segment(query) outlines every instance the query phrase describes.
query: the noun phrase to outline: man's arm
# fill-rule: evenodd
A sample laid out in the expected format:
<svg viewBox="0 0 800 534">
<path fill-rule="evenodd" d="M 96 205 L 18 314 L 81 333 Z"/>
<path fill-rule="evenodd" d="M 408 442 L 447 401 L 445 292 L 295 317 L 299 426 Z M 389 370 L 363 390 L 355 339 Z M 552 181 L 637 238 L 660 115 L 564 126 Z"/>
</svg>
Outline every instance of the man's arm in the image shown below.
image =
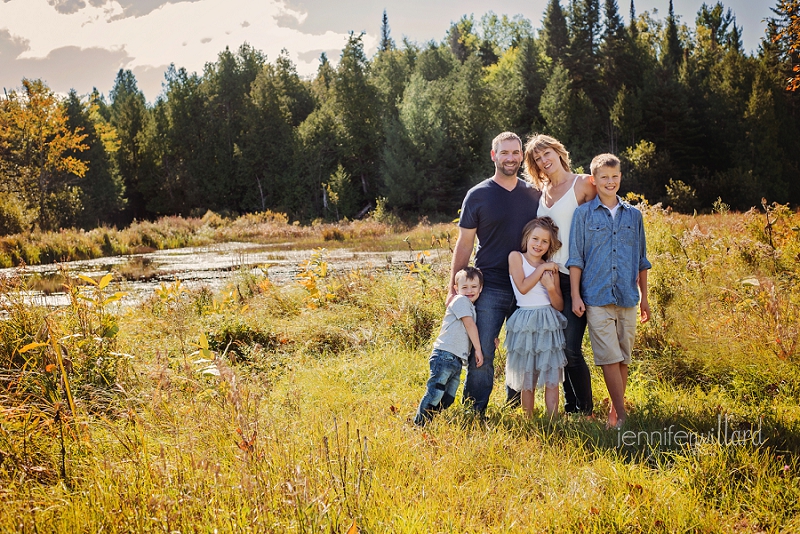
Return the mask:
<svg viewBox="0 0 800 534">
<path fill-rule="evenodd" d="M 641 322 L 644 323 L 648 321 L 650 317 L 650 308 L 648 298 L 647 270 L 646 269 L 639 272 L 638 280 L 638 284 L 641 295 L 640 310 L 641 318 Z"/>
<path fill-rule="evenodd" d="M 477 230 L 459 227 L 459 234 L 455 246 L 451 266 L 448 295 L 446 301 L 446 306 L 450 303 L 456 294 L 455 285 L 455 274 L 460 270 L 468 266 L 469 262 L 474 246 Z"/>
</svg>

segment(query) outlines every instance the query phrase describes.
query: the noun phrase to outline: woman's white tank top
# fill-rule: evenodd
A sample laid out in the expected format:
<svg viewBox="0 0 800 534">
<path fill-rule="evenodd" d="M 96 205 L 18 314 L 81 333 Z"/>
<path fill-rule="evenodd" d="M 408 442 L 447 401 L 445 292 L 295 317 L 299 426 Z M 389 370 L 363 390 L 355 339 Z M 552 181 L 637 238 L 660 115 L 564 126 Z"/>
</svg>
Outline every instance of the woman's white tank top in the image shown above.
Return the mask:
<svg viewBox="0 0 800 534">
<path fill-rule="evenodd" d="M 512 287 L 516 298 L 517 305 L 521 307 L 529 307 L 549 305 L 551 304 L 550 298 L 548 293 L 540 281 L 526 294 L 521 293 L 515 284 L 513 278 L 510 274 Z M 522 254 L 522 265 L 525 278 L 530 275 L 535 271 L 535 267 L 529 264 Z"/>
<path fill-rule="evenodd" d="M 578 178 L 576 176 L 570 189 L 551 207 L 545 206 L 545 194 L 541 195 L 537 213 L 538 217 L 548 216 L 552 218 L 559 230 L 558 236 L 563 246 L 549 259 L 558 265 L 559 269 L 562 273 L 569 274 L 569 270 L 564 266 L 569 258 L 569 242 L 571 225 L 574 213 L 578 207 L 578 203 L 576 195 L 574 191 Z"/>
</svg>

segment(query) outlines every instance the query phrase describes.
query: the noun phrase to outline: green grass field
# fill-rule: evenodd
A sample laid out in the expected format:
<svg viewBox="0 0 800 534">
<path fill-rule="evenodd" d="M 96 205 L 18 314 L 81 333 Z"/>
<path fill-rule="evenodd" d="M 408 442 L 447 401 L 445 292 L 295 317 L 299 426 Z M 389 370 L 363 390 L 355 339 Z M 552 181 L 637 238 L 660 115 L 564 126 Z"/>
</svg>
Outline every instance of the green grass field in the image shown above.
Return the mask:
<svg viewBox="0 0 800 534">
<path fill-rule="evenodd" d="M 424 391 L 430 347 L 444 309 L 453 225 L 419 226 L 401 232 L 377 231 L 364 240 L 412 246 L 417 258 L 404 273 L 363 270 L 331 276 L 322 250 L 309 257 L 295 283 L 278 286 L 265 274 L 237 273 L 226 291 L 218 294 L 165 284 L 136 309 L 119 310 L 105 279 L 71 284 L 72 305 L 48 310 L 25 305 L 22 280 L 3 279 L 0 330 L 0 532 L 455 532 L 800 532 L 800 216 L 780 205 L 757 211 L 689 217 L 644 206 L 649 251 L 652 321 L 639 327 L 627 398 L 631 414 L 624 432 L 604 430 L 608 404 L 601 376 L 594 369 L 595 418 L 526 419 L 521 410 L 504 407 L 503 351 L 496 357 L 496 386 L 485 421 L 476 418 L 459 402 L 421 431 L 409 422 Z"/>
</svg>

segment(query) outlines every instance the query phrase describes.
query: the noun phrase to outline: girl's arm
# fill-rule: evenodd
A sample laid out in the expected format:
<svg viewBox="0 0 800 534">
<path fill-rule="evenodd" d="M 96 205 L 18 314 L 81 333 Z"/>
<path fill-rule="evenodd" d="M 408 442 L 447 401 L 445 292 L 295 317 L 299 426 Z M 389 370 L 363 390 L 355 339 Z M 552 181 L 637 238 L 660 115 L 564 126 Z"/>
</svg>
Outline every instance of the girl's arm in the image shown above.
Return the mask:
<svg viewBox="0 0 800 534">
<path fill-rule="evenodd" d="M 509 255 L 508 261 L 509 265 L 509 272 L 518 290 L 523 294 L 527 294 L 540 280 L 544 272 L 548 270 L 557 269 L 556 263 L 548 262 L 538 266 L 531 275 L 525 278 L 522 262 L 522 254 L 517 251 L 512 251 Z"/>
<path fill-rule="evenodd" d="M 476 367 L 481 367 L 483 363 L 483 356 L 478 332 L 476 324 L 474 320 L 471 316 L 465 316 L 461 318 L 464 325 L 475 352 Z"/>
<path fill-rule="evenodd" d="M 564 311 L 564 305 L 563 296 L 560 289 L 560 283 L 552 271 L 548 270 L 542 275 L 541 280 L 543 286 L 548 292 L 551 304 L 557 311 Z"/>
</svg>

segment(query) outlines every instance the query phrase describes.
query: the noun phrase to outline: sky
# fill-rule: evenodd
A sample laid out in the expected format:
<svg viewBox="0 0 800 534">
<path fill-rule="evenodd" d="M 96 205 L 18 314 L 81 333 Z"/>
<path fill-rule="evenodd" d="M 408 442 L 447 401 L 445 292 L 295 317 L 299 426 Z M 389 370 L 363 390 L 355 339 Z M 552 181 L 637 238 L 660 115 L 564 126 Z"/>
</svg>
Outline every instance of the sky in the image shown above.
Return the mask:
<svg viewBox="0 0 800 534">
<path fill-rule="evenodd" d="M 470 0 L 295 0 L 0 0 L 0 86 L 8 90 L 20 87 L 23 78 L 43 79 L 51 89 L 64 95 L 72 88 L 80 94 L 88 94 L 94 87 L 108 96 L 119 68 L 130 69 L 149 102 L 153 102 L 161 91 L 165 72 L 170 64 L 198 73 L 227 46 L 234 50 L 246 42 L 265 53 L 272 62 L 285 47 L 303 77 L 312 77 L 317 69 L 322 51 L 336 64 L 350 31 L 365 32 L 363 40 L 368 57 L 376 52 L 384 8 L 387 13 L 392 38 L 399 43 L 405 38 L 420 44 L 443 39 L 451 23 L 472 13 L 477 21 L 488 11 L 511 16 L 519 14 L 530 20 L 535 30 L 540 28 L 547 0 L 507 0 L 500 4 Z M 773 15 L 769 8 L 777 3 L 769 0 L 723 0 L 723 6 L 731 9 L 743 31 L 743 42 L 746 53 L 756 53 L 766 27 L 765 18 Z M 693 29 L 696 14 L 704 0 L 674 0 L 674 9 L 681 22 Z M 636 14 L 657 9 L 659 19 L 666 18 L 669 0 L 635 0 Z M 627 22 L 630 5 L 629 0 L 618 0 L 621 14 Z M 718 0 L 705 0 L 710 6 Z"/>
</svg>

